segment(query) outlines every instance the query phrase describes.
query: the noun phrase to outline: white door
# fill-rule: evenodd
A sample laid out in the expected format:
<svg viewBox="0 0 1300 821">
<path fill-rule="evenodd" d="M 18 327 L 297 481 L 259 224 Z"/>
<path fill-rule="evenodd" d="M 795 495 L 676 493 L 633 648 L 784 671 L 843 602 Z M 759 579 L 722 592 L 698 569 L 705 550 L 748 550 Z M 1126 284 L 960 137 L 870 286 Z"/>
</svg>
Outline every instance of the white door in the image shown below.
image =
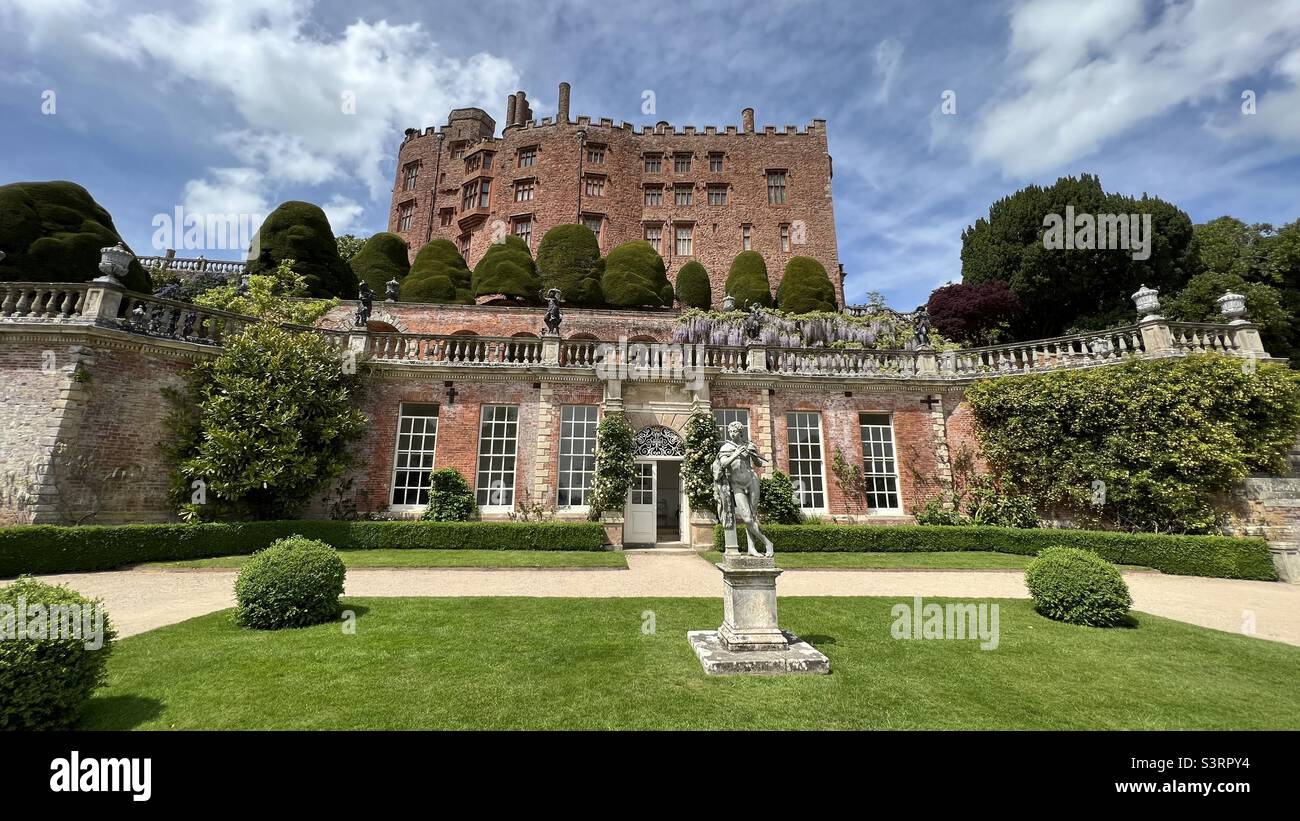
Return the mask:
<svg viewBox="0 0 1300 821">
<path fill-rule="evenodd" d="M 630 544 L 655 544 L 657 537 L 656 485 L 656 461 L 639 461 L 634 463 L 634 473 L 632 483 L 629 490 L 625 520 L 624 542 Z"/>
</svg>

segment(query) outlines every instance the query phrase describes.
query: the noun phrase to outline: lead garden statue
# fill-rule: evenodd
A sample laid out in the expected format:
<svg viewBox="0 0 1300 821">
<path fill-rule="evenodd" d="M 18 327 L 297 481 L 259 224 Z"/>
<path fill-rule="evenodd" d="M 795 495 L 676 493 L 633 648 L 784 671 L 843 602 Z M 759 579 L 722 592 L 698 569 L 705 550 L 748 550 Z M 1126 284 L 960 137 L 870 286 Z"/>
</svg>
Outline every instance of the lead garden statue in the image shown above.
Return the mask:
<svg viewBox="0 0 1300 821">
<path fill-rule="evenodd" d="M 758 529 L 757 512 L 760 496 L 760 484 L 754 468 L 763 463 L 754 444 L 744 441 L 744 425 L 733 420 L 727 427 L 727 440 L 721 444 L 717 458 L 713 462 L 714 495 L 717 502 L 720 523 L 724 528 L 726 553 L 735 553 L 739 550 L 737 529 L 737 521 L 744 525 L 748 536 L 748 554 L 755 557 L 762 555 L 771 558 L 774 552 L 773 543 Z M 765 554 L 760 554 L 755 547 L 756 543 L 764 544 Z"/>
</svg>

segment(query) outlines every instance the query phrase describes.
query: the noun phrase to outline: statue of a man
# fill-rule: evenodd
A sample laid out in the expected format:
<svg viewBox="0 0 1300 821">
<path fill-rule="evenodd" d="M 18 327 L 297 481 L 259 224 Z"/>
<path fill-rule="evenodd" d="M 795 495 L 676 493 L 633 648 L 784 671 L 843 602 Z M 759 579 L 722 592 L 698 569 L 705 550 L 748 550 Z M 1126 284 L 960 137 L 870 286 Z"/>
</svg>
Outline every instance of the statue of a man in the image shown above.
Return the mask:
<svg viewBox="0 0 1300 821">
<path fill-rule="evenodd" d="M 363 280 L 359 285 L 358 304 L 356 311 L 355 322 L 356 327 L 365 327 L 372 312 L 372 307 L 374 294 L 368 283 Z"/>
<path fill-rule="evenodd" d="M 547 334 L 558 335 L 559 327 L 562 321 L 560 302 L 561 298 L 561 290 L 552 287 L 546 295 L 548 308 L 544 317 L 544 323 Z"/>
<path fill-rule="evenodd" d="M 721 444 L 718 455 L 713 464 L 714 488 L 721 523 L 734 542 L 737 521 L 743 524 L 749 536 L 748 553 L 753 556 L 761 556 L 754 546 L 762 542 L 768 558 L 774 554 L 773 543 L 758 529 L 757 512 L 760 495 L 759 480 L 754 468 L 763 462 L 754 444 L 744 441 L 744 426 L 739 422 L 732 422 L 727 427 L 727 440 Z"/>
</svg>

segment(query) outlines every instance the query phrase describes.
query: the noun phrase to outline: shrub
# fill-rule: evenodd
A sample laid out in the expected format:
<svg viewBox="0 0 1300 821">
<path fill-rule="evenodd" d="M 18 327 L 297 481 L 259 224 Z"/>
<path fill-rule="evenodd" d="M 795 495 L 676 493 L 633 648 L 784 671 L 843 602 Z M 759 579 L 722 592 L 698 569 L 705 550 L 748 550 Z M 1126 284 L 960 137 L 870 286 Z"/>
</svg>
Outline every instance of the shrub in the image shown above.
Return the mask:
<svg viewBox="0 0 1300 821">
<path fill-rule="evenodd" d="M 717 457 L 721 440 L 716 422 L 711 412 L 699 410 L 690 416 L 684 426 L 684 441 L 685 453 L 681 469 L 682 480 L 691 509 L 716 513 L 716 502 L 714 491 L 712 464 Z"/>
<path fill-rule="evenodd" d="M 1127 586 L 1118 570 L 1111 564 L 1090 551 L 1074 548 L 1054 546 L 1045 549 L 1027 565 L 1025 582 L 1038 612 L 1050 618 L 1068 623 L 1101 627 L 1114 626 L 1125 622 L 1132 600 Z"/>
<path fill-rule="evenodd" d="M 304 325 L 312 325 L 339 303 L 339 299 L 302 299 L 308 295 L 306 279 L 294 270 L 292 260 L 282 260 L 273 270 L 248 276 L 248 288 L 241 292 L 239 285 L 230 283 L 215 283 L 193 296 L 194 304 L 276 322 Z"/>
<path fill-rule="evenodd" d="M 625 415 L 621 412 L 607 412 L 601 420 L 597 428 L 596 459 L 589 509 L 589 517 L 594 520 L 607 510 L 622 510 L 634 475 L 633 430 Z"/>
<path fill-rule="evenodd" d="M 606 302 L 614 307 L 671 307 L 674 297 L 673 288 L 667 277 L 664 262 L 648 241 L 639 240 L 624 243 L 613 249 L 607 258 L 601 285 Z"/>
<path fill-rule="evenodd" d="M 368 238 L 348 263 L 358 280 L 366 282 L 379 299 L 383 299 L 386 294 L 387 282 L 396 279 L 400 284 L 409 273 L 411 268 L 407 243 L 399 236 L 388 232 L 379 232 Z"/>
<path fill-rule="evenodd" d="M 891 552 L 988 551 L 1034 556 L 1047 546 L 1061 545 L 1088 550 L 1116 564 L 1140 565 L 1172 574 L 1273 581 L 1278 577 L 1265 539 L 1218 536 L 1196 536 L 1057 529 L 1024 529 L 978 526 L 810 524 L 800 525 L 772 524 L 763 528 L 783 552 Z M 721 532 L 718 528 L 714 543 L 721 545 Z"/>
<path fill-rule="evenodd" d="M 339 254 L 336 241 L 323 210 L 314 204 L 300 201 L 288 201 L 281 204 L 266 217 L 259 230 L 250 253 L 249 274 L 263 274 L 274 270 L 281 261 L 292 260 L 294 270 L 304 277 L 310 296 L 355 298 L 358 291 L 358 278 Z"/>
<path fill-rule="evenodd" d="M 803 521 L 803 514 L 795 495 L 793 483 L 788 475 L 779 470 L 774 470 L 771 477 L 760 477 L 760 490 L 759 515 L 761 521 L 779 524 L 797 524 Z"/>
<path fill-rule="evenodd" d="M 0 250 L 5 254 L 0 263 L 0 281 L 86 282 L 99 276 L 100 249 L 120 242 L 121 238 L 108 211 L 98 204 L 84 187 L 66 181 L 18 182 L 0 186 Z M 129 290 L 146 293 L 152 290 L 149 276 L 134 258 L 122 280 Z"/>
<path fill-rule="evenodd" d="M 951 506 L 945 506 L 942 498 L 936 497 L 926 501 L 921 511 L 914 514 L 918 524 L 924 525 L 947 526 L 957 526 L 969 524 L 967 517 L 956 508 Z"/>
<path fill-rule="evenodd" d="M 794 256 L 786 265 L 782 279 L 777 291 L 776 301 L 779 308 L 784 311 L 797 314 L 834 311 L 838 309 L 838 300 L 835 288 L 821 263 L 812 258 L 804 256 Z"/>
<path fill-rule="evenodd" d="M 55 586 L 25 576 L 0 589 L 0 620 L 5 634 L 0 647 L 0 729 L 44 730 L 67 727 L 74 723 L 85 704 L 105 679 L 105 668 L 115 633 L 106 614 L 99 623 L 85 618 L 102 602 L 88 599 L 67 587 Z M 71 618 L 63 621 L 53 618 L 48 608 L 43 627 L 33 620 L 31 609 L 34 604 L 49 608 L 72 606 Z M 17 634 L 18 610 L 27 608 L 26 633 Z M 93 634 L 95 630 L 101 631 L 102 645 L 94 649 L 86 646 L 99 644 Z"/>
<path fill-rule="evenodd" d="M 464 477 L 455 468 L 444 468 L 433 471 L 430 476 L 429 502 L 421 517 L 424 521 L 437 521 L 444 522 L 469 520 L 478 511 L 474 492 Z"/>
<path fill-rule="evenodd" d="M 1213 531 L 1221 516 L 1215 506 L 1216 494 L 1224 494 L 1250 473 L 1281 470 L 1300 427 L 1300 375 L 1267 363 L 1250 372 L 1241 359 L 1214 354 L 1167 360 L 1129 362 L 1107 367 L 991 379 L 973 383 L 967 390 L 984 456 L 992 467 L 1041 510 L 1063 509 L 1084 520 L 1093 519 L 1126 529 L 1196 533 Z M 1104 482 L 1104 505 L 1093 506 L 1094 482 Z"/>
<path fill-rule="evenodd" d="M 190 501 L 194 481 L 205 482 L 207 504 L 190 508 L 193 512 L 211 516 L 231 515 L 263 519 L 282 517 L 299 511 L 322 484 L 340 475 L 348 464 L 348 447 L 364 433 L 366 418 L 352 403 L 361 386 L 357 376 L 344 373 L 338 352 L 324 336 L 290 332 L 269 324 L 256 324 L 226 341 L 218 357 L 197 363 L 187 374 L 187 392 L 168 394 L 173 406 L 168 422 L 171 437 L 166 451 L 174 466 L 172 501 L 182 507 Z"/>
<path fill-rule="evenodd" d="M 597 237 L 588 227 L 576 224 L 561 224 L 548 230 L 539 244 L 536 261 L 543 291 L 558 287 L 565 302 L 579 307 L 596 307 L 604 304 L 601 282 L 605 264 L 601 256 Z"/>
<path fill-rule="evenodd" d="M 541 282 L 537 275 L 536 266 L 526 243 L 517 236 L 507 235 L 503 242 L 493 243 L 475 267 L 473 274 L 473 289 L 476 297 L 500 295 L 511 299 L 532 302 L 541 301 Z"/>
<path fill-rule="evenodd" d="M 1021 315 L 1022 310 L 1019 299 L 1002 280 L 990 280 L 976 284 L 954 283 L 935 289 L 930 295 L 926 307 L 935 329 L 946 338 L 968 345 L 994 344 L 999 337 L 1007 335 L 1010 324 Z"/>
<path fill-rule="evenodd" d="M 323 542 L 295 535 L 278 540 L 256 555 L 241 567 L 235 583 L 236 619 L 241 626 L 267 630 L 309 626 L 331 620 L 337 616 L 346 573 L 344 563 L 334 548 Z"/>
<path fill-rule="evenodd" d="M 764 258 L 757 251 L 742 251 L 733 259 L 725 286 L 726 294 L 735 298 L 737 307 L 741 309 L 748 309 L 753 302 L 768 308 L 773 307 L 772 294 Z"/>
<path fill-rule="evenodd" d="M 437 239 L 425 245 L 418 253 L 400 289 L 400 300 L 404 302 L 428 302 L 454 304 L 474 304 L 472 273 L 455 245 L 447 239 Z"/>
<path fill-rule="evenodd" d="M 712 306 L 711 283 L 706 269 L 698 261 L 690 260 L 678 271 L 676 285 L 677 299 L 685 307 L 708 311 Z"/>
</svg>

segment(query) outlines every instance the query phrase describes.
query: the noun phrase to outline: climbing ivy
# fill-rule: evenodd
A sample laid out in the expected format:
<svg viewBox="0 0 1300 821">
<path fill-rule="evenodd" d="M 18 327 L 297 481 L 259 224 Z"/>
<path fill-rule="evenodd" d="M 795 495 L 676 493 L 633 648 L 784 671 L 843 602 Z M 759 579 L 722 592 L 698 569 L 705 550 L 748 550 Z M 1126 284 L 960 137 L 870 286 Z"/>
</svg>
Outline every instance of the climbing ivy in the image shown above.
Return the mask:
<svg viewBox="0 0 1300 821">
<path fill-rule="evenodd" d="M 720 437 L 713 415 L 707 411 L 697 411 L 689 417 L 684 427 L 685 441 L 685 455 L 682 467 L 682 477 L 690 506 L 693 510 L 706 511 L 716 514 L 716 501 L 714 496 L 712 466 L 720 445 Z"/>
<path fill-rule="evenodd" d="M 589 519 L 598 520 L 603 511 L 622 510 L 634 475 L 633 430 L 624 413 L 616 411 L 606 413 L 597 428 L 596 457 L 595 473 L 592 486 L 592 498 L 589 508 Z"/>
</svg>

